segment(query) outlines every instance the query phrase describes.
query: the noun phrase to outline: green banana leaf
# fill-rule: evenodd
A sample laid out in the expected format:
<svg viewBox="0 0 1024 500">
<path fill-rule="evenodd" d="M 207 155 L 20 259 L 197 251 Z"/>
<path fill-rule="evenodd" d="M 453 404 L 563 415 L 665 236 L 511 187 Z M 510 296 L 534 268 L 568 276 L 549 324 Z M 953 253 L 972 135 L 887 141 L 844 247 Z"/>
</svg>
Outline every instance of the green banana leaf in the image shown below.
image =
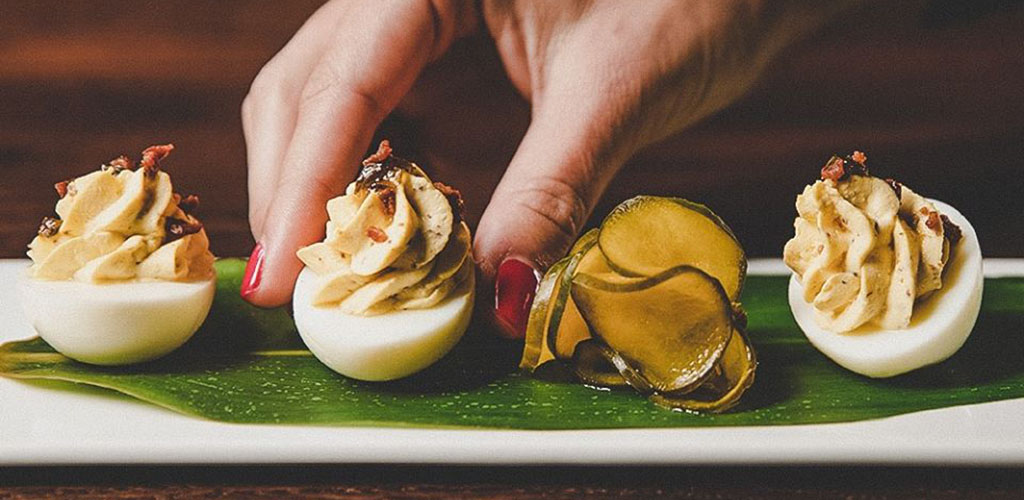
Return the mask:
<svg viewBox="0 0 1024 500">
<path fill-rule="evenodd" d="M 60 380 L 108 388 L 184 414 L 230 422 L 328 425 L 558 429 L 637 428 L 796 424 L 857 421 L 943 407 L 1024 397 L 1024 279 L 987 279 L 982 312 L 976 329 L 963 349 L 948 361 L 893 379 L 875 380 L 853 374 L 832 363 L 807 343 L 790 316 L 786 296 L 787 278 L 749 276 L 743 298 L 749 317 L 749 333 L 761 360 L 755 383 L 738 407 L 722 415 L 698 415 L 661 409 L 630 390 L 596 390 L 566 380 L 554 369 L 541 380 L 516 371 L 522 344 L 500 340 L 482 327 L 474 327 L 450 355 L 426 371 L 403 380 L 387 383 L 367 383 L 346 379 L 323 366 L 302 346 L 286 309 L 260 310 L 243 303 L 236 294 L 245 262 L 228 258 L 217 263 L 220 280 L 215 306 L 206 324 L 186 346 L 160 361 L 128 367 L 105 368 L 76 363 L 56 353 L 39 338 L 0 345 L 0 374 L 15 378 Z"/>
</svg>

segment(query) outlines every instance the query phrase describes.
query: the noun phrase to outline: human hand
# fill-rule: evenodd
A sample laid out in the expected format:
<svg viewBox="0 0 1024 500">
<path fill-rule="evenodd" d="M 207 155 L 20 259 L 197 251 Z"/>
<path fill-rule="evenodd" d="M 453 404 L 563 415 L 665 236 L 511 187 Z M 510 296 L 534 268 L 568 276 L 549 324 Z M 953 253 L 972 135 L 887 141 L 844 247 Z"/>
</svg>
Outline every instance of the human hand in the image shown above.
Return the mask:
<svg viewBox="0 0 1024 500">
<path fill-rule="evenodd" d="M 611 178 L 636 150 L 681 130 L 741 95 L 773 54 L 788 41 L 826 17 L 826 13 L 773 4 L 771 9 L 753 1 L 537 2 L 483 2 L 477 12 L 472 2 L 334 2 L 321 8 L 257 77 L 242 109 L 249 154 L 250 220 L 258 245 L 251 260 L 242 294 L 255 305 L 272 306 L 287 302 L 301 265 L 294 251 L 322 237 L 326 200 L 340 193 L 355 171 L 376 127 L 406 96 L 426 66 L 445 54 L 454 39 L 482 28 L 491 34 L 511 84 L 531 103 L 531 122 L 481 218 L 475 238 L 475 256 L 485 284 L 496 281 L 496 321 L 509 335 L 521 335 L 539 272 L 565 253 Z"/>
</svg>

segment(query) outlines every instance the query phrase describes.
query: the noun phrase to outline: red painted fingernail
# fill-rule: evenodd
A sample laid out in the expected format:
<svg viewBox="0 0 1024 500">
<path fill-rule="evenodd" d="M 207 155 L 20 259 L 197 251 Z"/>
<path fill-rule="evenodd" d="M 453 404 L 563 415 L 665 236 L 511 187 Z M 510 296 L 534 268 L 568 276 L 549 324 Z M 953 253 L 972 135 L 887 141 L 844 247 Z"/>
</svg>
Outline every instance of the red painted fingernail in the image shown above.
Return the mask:
<svg viewBox="0 0 1024 500">
<path fill-rule="evenodd" d="M 522 261 L 510 258 L 505 260 L 499 267 L 495 287 L 495 315 L 504 328 L 506 335 L 515 338 L 525 338 L 525 331 L 530 309 L 534 298 L 538 281 L 537 272 L 529 265 Z"/>
<path fill-rule="evenodd" d="M 247 301 L 258 288 L 261 280 L 262 271 L 265 255 L 264 250 L 261 244 L 257 243 L 249 258 L 243 278 L 240 290 L 240 295 Z"/>
</svg>

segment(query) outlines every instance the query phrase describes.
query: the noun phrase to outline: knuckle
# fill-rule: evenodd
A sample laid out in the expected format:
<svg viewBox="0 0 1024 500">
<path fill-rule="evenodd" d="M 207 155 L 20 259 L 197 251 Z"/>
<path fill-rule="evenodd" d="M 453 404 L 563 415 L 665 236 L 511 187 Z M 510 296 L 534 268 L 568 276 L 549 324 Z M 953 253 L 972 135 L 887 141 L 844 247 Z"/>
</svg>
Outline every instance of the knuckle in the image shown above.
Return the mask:
<svg viewBox="0 0 1024 500">
<path fill-rule="evenodd" d="M 388 108 L 375 91 L 368 89 L 358 81 L 353 81 L 352 78 L 340 75 L 333 65 L 328 63 L 319 65 L 311 74 L 301 91 L 299 101 L 300 107 L 333 106 L 343 106 L 350 110 L 356 110 L 365 116 L 375 119 L 381 119 L 387 114 Z"/>
<path fill-rule="evenodd" d="M 269 102 L 286 100 L 289 90 L 289 82 L 280 76 L 272 61 L 263 67 L 251 83 L 249 89 L 242 102 L 241 110 L 243 125 L 247 122 L 251 122 L 259 108 Z"/>
<path fill-rule="evenodd" d="M 253 80 L 250 86 L 246 99 L 251 101 L 260 99 L 273 94 L 280 85 L 280 79 L 274 68 L 274 63 L 271 62 L 262 68 Z"/>
<path fill-rule="evenodd" d="M 263 67 L 253 80 L 243 101 L 243 106 L 247 100 L 254 110 L 259 104 L 274 101 L 287 101 L 298 93 L 299 80 L 293 75 L 289 75 L 281 68 L 280 64 L 272 60 Z"/>
<path fill-rule="evenodd" d="M 254 112 L 254 106 L 255 106 L 253 98 L 251 94 L 247 94 L 243 99 L 241 106 L 241 116 L 243 128 L 248 129 L 251 125 Z"/>
<path fill-rule="evenodd" d="M 572 183 L 556 177 L 542 177 L 533 180 L 522 187 L 515 197 L 521 208 L 537 216 L 542 224 L 546 224 L 568 240 L 575 238 L 579 230 L 584 224 L 588 209 L 585 194 Z"/>
<path fill-rule="evenodd" d="M 319 175 L 308 176 L 302 175 L 289 175 L 285 174 L 280 182 L 278 191 L 285 194 L 289 197 L 294 198 L 315 199 L 324 201 L 340 194 L 342 186 L 339 179 L 326 178 Z"/>
</svg>

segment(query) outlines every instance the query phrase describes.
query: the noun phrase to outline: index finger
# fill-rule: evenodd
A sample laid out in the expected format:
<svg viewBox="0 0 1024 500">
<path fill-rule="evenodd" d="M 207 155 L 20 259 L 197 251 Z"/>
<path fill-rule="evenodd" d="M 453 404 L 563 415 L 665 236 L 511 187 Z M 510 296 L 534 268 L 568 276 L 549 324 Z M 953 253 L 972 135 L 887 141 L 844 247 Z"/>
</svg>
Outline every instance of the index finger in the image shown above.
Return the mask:
<svg viewBox="0 0 1024 500">
<path fill-rule="evenodd" d="M 360 158 L 368 146 L 376 127 L 410 89 L 421 71 L 438 50 L 437 44 L 445 41 L 443 25 L 437 25 L 446 18 L 429 3 L 388 2 L 382 3 L 360 3 L 338 26 L 331 46 L 318 63 L 304 86 L 295 129 L 283 161 L 277 186 L 265 219 L 263 232 L 241 293 L 247 300 L 259 306 L 276 306 L 289 302 L 296 278 L 303 265 L 295 255 L 298 249 L 322 238 L 327 217 L 325 206 L 328 199 L 341 193 L 346 183 L 353 177 Z"/>
</svg>

